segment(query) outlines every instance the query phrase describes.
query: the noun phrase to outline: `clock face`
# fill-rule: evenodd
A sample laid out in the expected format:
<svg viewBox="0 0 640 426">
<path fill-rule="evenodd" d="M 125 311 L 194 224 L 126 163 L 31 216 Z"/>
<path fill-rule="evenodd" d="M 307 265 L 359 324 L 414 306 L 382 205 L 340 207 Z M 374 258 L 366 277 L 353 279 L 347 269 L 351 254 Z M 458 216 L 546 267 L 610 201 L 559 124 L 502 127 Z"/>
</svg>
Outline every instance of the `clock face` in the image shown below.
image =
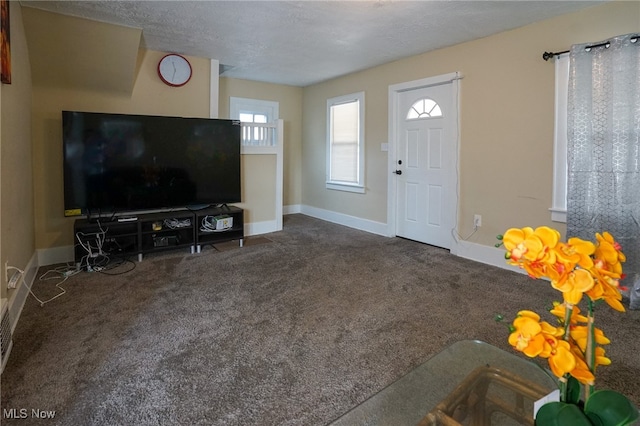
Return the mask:
<svg viewBox="0 0 640 426">
<path fill-rule="evenodd" d="M 168 85 L 176 87 L 184 85 L 190 80 L 192 72 L 191 66 L 187 59 L 180 55 L 176 54 L 168 54 L 161 59 L 158 65 L 158 73 L 163 82 Z"/>
</svg>

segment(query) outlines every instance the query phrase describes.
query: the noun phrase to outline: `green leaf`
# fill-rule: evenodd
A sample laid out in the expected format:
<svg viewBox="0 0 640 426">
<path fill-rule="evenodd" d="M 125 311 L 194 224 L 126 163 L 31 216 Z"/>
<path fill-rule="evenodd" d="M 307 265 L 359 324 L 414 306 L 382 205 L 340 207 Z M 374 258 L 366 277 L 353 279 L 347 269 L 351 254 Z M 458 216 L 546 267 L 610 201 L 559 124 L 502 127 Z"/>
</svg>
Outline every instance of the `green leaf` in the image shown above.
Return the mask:
<svg viewBox="0 0 640 426">
<path fill-rule="evenodd" d="M 566 396 L 567 400 L 565 402 L 572 404 L 578 404 L 580 400 L 582 388 L 580 382 L 572 376 L 569 375 L 567 385 L 567 392 Z"/>
<path fill-rule="evenodd" d="M 537 412 L 535 423 L 536 426 L 594 426 L 577 405 L 560 402 L 551 402 L 543 405 Z"/>
<path fill-rule="evenodd" d="M 593 393 L 586 402 L 584 411 L 594 424 L 606 426 L 620 426 L 629 425 L 635 422 L 639 417 L 638 409 L 623 395 L 617 392 L 609 390 L 600 390 Z"/>
</svg>

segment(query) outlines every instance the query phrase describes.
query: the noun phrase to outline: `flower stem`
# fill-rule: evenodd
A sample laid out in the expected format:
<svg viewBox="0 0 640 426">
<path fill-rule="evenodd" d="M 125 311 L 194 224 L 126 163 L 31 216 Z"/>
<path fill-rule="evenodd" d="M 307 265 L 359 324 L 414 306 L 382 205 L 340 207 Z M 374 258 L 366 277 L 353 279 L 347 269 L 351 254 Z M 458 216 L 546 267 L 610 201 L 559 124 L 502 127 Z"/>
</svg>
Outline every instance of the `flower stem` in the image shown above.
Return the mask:
<svg viewBox="0 0 640 426">
<path fill-rule="evenodd" d="M 573 310 L 573 305 L 565 302 L 564 330 L 564 336 L 562 340 L 569 341 L 570 337 L 570 330 L 571 318 Z M 559 380 L 560 402 L 567 402 L 567 397 L 568 389 L 567 382 L 567 377 L 561 377 Z"/>
<path fill-rule="evenodd" d="M 560 394 L 560 401 L 563 402 L 567 402 L 567 398 L 568 388 L 567 383 L 568 385 L 568 381 L 566 376 L 565 376 L 558 378 L 558 386 Z"/>
<path fill-rule="evenodd" d="M 591 372 L 595 376 L 595 371 L 596 367 L 595 358 L 595 328 L 594 324 L 595 320 L 594 315 L 594 306 L 593 301 L 589 298 L 587 298 L 588 308 L 588 322 L 587 326 L 588 328 L 586 352 L 585 356 L 587 364 Z M 594 389 L 594 385 L 590 385 L 585 387 L 585 403 L 589 398 L 589 396 L 593 393 Z"/>
<path fill-rule="evenodd" d="M 570 335 L 570 328 L 571 318 L 573 310 L 573 305 L 565 302 L 565 307 L 564 328 L 564 335 L 563 340 L 568 341 L 569 341 Z"/>
</svg>

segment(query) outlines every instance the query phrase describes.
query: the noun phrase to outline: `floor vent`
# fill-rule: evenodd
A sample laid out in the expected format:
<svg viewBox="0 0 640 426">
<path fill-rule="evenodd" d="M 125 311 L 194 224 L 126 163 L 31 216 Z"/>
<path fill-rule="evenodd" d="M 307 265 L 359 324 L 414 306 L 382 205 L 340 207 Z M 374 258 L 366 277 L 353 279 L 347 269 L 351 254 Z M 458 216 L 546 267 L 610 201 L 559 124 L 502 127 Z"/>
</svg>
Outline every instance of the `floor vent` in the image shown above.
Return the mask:
<svg viewBox="0 0 640 426">
<path fill-rule="evenodd" d="M 1 359 L 0 374 L 1 374 L 8 359 L 13 342 L 12 343 L 11 323 L 8 308 L 8 303 L 6 299 L 0 299 L 0 311 L 1 315 L 0 320 L 0 351 Z"/>
</svg>

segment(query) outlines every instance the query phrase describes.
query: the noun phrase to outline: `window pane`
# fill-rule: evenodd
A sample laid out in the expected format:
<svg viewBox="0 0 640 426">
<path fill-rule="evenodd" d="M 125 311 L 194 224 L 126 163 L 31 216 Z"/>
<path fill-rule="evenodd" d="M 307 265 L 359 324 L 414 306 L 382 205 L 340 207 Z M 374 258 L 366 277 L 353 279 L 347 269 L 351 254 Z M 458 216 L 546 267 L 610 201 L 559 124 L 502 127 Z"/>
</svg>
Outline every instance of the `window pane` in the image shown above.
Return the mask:
<svg viewBox="0 0 640 426">
<path fill-rule="evenodd" d="M 359 104 L 358 100 L 353 102 L 337 105 L 331 107 L 332 121 L 332 143 L 343 142 L 350 142 L 357 141 L 358 137 L 358 126 Z"/>
<path fill-rule="evenodd" d="M 428 98 L 424 98 L 414 103 L 409 110 L 406 117 L 408 120 L 421 118 L 440 117 L 443 115 L 440 106 L 433 100 Z"/>
<path fill-rule="evenodd" d="M 240 113 L 239 116 L 240 121 L 243 122 L 253 122 L 253 114 L 247 113 Z"/>
<path fill-rule="evenodd" d="M 334 144 L 331 154 L 331 160 L 332 164 L 330 180 L 334 181 L 349 182 L 357 183 L 358 177 L 358 148 L 357 143 L 353 143 L 349 144 Z"/>
<path fill-rule="evenodd" d="M 327 188 L 337 190 L 364 193 L 364 160 L 363 151 L 364 137 L 363 133 L 364 101 L 364 92 L 341 96 L 327 100 Z"/>
<path fill-rule="evenodd" d="M 331 112 L 331 157 L 330 180 L 353 183 L 358 183 L 358 146 L 359 124 L 359 101 L 353 101 L 346 103 L 332 106 L 330 110 Z"/>
<path fill-rule="evenodd" d="M 255 114 L 254 117 L 254 122 L 257 123 L 267 123 L 267 116 L 262 114 Z"/>
</svg>

